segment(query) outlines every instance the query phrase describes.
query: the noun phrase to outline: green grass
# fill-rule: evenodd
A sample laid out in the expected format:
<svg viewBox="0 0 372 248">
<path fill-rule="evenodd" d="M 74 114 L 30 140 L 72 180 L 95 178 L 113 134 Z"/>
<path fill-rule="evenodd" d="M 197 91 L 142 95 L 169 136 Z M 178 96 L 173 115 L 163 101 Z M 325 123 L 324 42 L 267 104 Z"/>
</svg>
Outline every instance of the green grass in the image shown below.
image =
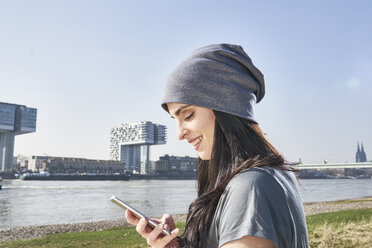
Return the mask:
<svg viewBox="0 0 372 248">
<path fill-rule="evenodd" d="M 372 217 L 372 208 L 368 208 L 366 209 L 345 210 L 334 212 L 317 214 L 315 215 L 311 215 L 306 217 L 308 229 L 309 232 L 313 230 L 315 228 L 326 223 L 333 226 L 337 227 L 344 224 L 348 222 L 358 223 L 363 221 L 368 220 Z"/>
<path fill-rule="evenodd" d="M 372 242 L 372 209 L 360 209 L 356 210 L 348 210 L 328 213 L 318 214 L 306 217 L 308 226 L 310 247 L 325 248 L 330 247 L 341 248 L 345 247 L 349 248 L 360 247 L 365 248 L 369 247 Z M 0 248 L 11 247 L 44 247 L 59 248 L 82 247 L 100 247 L 109 248 L 113 247 L 117 248 L 126 247 L 147 247 L 146 242 L 141 236 L 137 234 L 134 227 L 130 226 L 115 228 L 109 230 L 93 232 L 79 232 L 56 234 L 52 234 L 40 239 L 17 241 L 12 241 L 0 244 Z M 177 227 L 183 232 L 186 223 L 177 223 Z"/>
<path fill-rule="evenodd" d="M 124 227 L 115 228 L 103 231 L 87 232 L 78 232 L 55 234 L 50 234 L 43 238 L 29 240 L 11 241 L 0 244 L 0 248 L 9 248 L 35 247 L 45 248 L 47 247 L 56 248 L 91 247 L 115 248 L 119 247 L 126 248 L 133 247 L 137 248 L 142 247 L 148 247 L 146 241 L 138 234 L 133 226 L 126 226 Z M 178 223 L 177 226 L 183 232 L 186 223 Z"/>
<path fill-rule="evenodd" d="M 21 241 L 8 242 L 4 244 L 0 245 L 0 247 L 58 247 L 62 248 L 67 247 L 134 247 L 146 247 L 144 242 L 138 242 L 141 241 L 140 237 L 132 227 L 125 227 L 121 228 L 116 228 L 104 231 L 92 232 L 77 232 L 69 233 L 53 234 L 49 235 L 44 238 Z"/>
</svg>

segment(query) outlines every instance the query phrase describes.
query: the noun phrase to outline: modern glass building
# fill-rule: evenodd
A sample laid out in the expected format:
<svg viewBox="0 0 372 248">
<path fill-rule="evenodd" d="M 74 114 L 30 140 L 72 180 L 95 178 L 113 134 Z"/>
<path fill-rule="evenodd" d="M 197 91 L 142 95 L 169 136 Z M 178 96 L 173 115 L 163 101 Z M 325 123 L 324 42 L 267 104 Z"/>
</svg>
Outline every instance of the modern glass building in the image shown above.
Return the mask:
<svg viewBox="0 0 372 248">
<path fill-rule="evenodd" d="M 27 107 L 23 105 L 12 104 L 0 102 L 0 171 L 13 171 L 13 163 L 14 143 L 15 135 L 17 135 L 34 132 L 36 131 L 36 123 L 37 109 Z"/>
<path fill-rule="evenodd" d="M 112 160 L 120 160 L 120 162 L 124 163 L 127 171 L 142 174 L 146 174 L 149 172 L 150 160 L 150 145 L 165 144 L 166 142 L 166 126 L 157 124 L 147 121 L 141 121 L 143 122 L 120 124 L 122 125 L 116 127 L 111 130 L 111 140 L 110 153 Z"/>
</svg>

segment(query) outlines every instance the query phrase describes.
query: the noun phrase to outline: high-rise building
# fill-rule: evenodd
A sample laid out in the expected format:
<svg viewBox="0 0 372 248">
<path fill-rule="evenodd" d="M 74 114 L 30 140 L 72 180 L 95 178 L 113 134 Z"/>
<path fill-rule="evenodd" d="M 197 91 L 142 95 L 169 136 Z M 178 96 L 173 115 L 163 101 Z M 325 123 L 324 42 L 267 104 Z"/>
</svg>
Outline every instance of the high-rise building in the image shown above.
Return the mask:
<svg viewBox="0 0 372 248">
<path fill-rule="evenodd" d="M 367 159 L 366 154 L 364 150 L 363 143 L 361 143 L 361 149 L 359 146 L 359 142 L 357 145 L 356 160 L 356 162 L 367 162 Z"/>
<path fill-rule="evenodd" d="M 166 126 L 157 124 L 147 121 L 141 121 L 143 122 L 121 124 L 111 130 L 111 140 L 110 151 L 111 159 L 120 161 L 125 164 L 127 171 L 135 173 L 146 174 L 149 172 L 150 162 L 150 145 L 165 144 L 166 142 Z"/>
<path fill-rule="evenodd" d="M 14 143 L 15 135 L 17 135 L 34 132 L 36 131 L 36 123 L 37 109 L 27 107 L 23 105 L 12 104 L 0 102 L 0 171 L 13 171 L 13 163 Z"/>
</svg>

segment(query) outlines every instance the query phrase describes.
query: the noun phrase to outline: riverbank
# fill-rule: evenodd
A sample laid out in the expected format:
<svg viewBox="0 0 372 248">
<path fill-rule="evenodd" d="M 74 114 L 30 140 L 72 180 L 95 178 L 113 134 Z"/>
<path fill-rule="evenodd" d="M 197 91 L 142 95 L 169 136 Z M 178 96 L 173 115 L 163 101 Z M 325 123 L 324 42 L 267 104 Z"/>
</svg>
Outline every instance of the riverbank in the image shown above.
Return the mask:
<svg viewBox="0 0 372 248">
<path fill-rule="evenodd" d="M 13 240 L 20 240 L 38 238 L 44 237 L 50 234 L 71 232 L 96 231 L 107 230 L 116 227 L 128 226 L 128 223 L 123 219 L 118 219 L 116 220 L 111 220 L 95 222 L 51 225 L 20 227 L 3 230 L 0 230 L 0 242 L 3 242 Z M 372 208 L 372 197 L 365 197 L 367 198 L 345 200 L 341 201 L 322 202 L 310 203 L 305 203 L 304 208 L 306 216 L 314 215 L 315 214 L 332 212 L 344 210 L 368 208 Z M 186 218 L 186 215 L 174 215 L 175 222 L 184 222 Z"/>
</svg>

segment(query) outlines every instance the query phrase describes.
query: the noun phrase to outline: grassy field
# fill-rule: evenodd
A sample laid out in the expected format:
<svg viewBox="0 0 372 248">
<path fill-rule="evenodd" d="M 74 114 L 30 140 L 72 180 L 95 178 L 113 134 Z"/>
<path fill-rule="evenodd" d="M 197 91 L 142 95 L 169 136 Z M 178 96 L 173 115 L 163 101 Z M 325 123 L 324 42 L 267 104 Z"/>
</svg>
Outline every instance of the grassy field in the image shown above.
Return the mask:
<svg viewBox="0 0 372 248">
<path fill-rule="evenodd" d="M 324 248 L 328 247 L 337 248 L 345 247 L 350 248 L 356 247 L 364 248 L 371 247 L 372 241 L 372 209 L 361 209 L 357 210 L 349 210 L 313 215 L 307 217 L 310 246 L 314 247 Z M 49 235 L 43 238 L 23 241 L 12 241 L 0 244 L 0 248 L 11 247 L 46 247 L 59 248 L 82 247 L 103 247 L 108 248 L 115 247 L 147 247 L 146 243 L 136 232 L 134 227 L 122 227 L 104 231 L 92 232 L 80 232 L 56 234 Z M 177 226 L 183 231 L 184 227 L 184 223 L 178 223 Z"/>
<path fill-rule="evenodd" d="M 366 248 L 370 248 L 372 243 L 372 208 L 367 209 L 351 210 L 347 210 L 335 212 L 312 215 L 307 217 L 310 246 L 313 247 L 326 248 L 330 247 L 335 248 L 351 248 L 355 247 Z"/>
</svg>

